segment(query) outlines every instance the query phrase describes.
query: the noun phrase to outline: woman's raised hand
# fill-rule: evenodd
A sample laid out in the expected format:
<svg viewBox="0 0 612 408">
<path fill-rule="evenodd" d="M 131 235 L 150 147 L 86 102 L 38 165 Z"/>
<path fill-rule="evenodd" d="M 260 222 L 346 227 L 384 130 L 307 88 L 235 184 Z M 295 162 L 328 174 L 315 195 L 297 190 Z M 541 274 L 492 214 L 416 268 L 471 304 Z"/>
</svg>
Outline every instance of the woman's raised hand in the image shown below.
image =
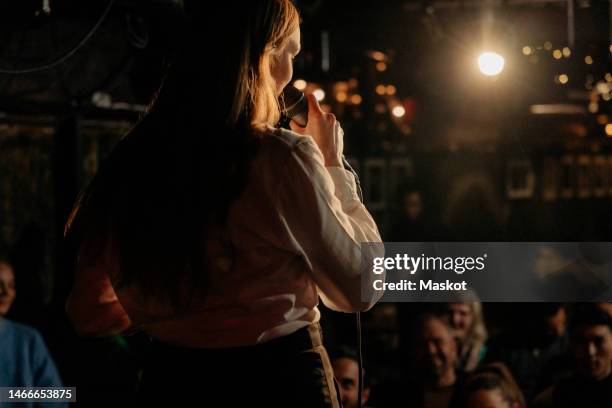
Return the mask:
<svg viewBox="0 0 612 408">
<path fill-rule="evenodd" d="M 290 126 L 293 131 L 300 134 L 311 136 L 317 144 L 323 155 L 326 167 L 342 167 L 343 141 L 344 132 L 333 114 L 323 112 L 318 102 L 313 94 L 306 95 L 308 103 L 308 124 L 304 129 L 291 121 Z"/>
</svg>

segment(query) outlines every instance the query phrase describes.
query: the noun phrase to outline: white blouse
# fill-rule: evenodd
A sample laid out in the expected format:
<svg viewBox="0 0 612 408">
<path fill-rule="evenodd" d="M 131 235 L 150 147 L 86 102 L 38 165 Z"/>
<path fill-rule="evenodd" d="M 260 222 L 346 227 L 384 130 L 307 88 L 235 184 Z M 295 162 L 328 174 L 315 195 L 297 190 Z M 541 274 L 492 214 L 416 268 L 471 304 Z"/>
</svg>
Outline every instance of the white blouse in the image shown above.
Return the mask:
<svg viewBox="0 0 612 408">
<path fill-rule="evenodd" d="M 270 135 L 265 137 L 253 162 L 246 188 L 230 207 L 226 230 L 208 245 L 208 258 L 212 265 L 208 273 L 208 291 L 205 300 L 195 301 L 187 314 L 175 315 L 158 305 L 140 303 L 136 292 L 129 288 L 116 290 L 116 297 L 136 328 L 140 328 L 161 341 L 188 347 L 217 348 L 256 344 L 289 334 L 319 320 L 318 299 L 331 309 L 344 312 L 367 311 L 383 293 L 362 293 L 362 242 L 381 242 L 376 223 L 358 198 L 353 174 L 341 167 L 325 167 L 323 156 L 312 137 L 300 135 L 288 130 L 270 128 Z M 113 268 L 117 261 L 107 256 L 107 267 Z M 231 249 L 222 242 L 231 242 Z M 383 255 L 368 253 L 369 257 Z"/>
</svg>

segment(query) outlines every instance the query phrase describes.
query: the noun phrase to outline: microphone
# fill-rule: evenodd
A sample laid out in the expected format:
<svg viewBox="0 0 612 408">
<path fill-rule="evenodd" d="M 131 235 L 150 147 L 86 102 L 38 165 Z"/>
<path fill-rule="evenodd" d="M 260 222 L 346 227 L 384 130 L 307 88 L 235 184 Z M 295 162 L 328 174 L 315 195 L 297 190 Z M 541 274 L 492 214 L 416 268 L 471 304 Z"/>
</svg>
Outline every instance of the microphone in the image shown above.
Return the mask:
<svg viewBox="0 0 612 408">
<path fill-rule="evenodd" d="M 285 87 L 282 93 L 281 105 L 284 105 L 284 113 L 288 119 L 292 120 L 301 127 L 306 127 L 308 120 L 308 104 L 304 93 L 293 86 L 290 85 Z"/>
<path fill-rule="evenodd" d="M 307 126 L 308 118 L 308 102 L 303 92 L 291 85 L 287 85 L 283 90 L 281 100 L 281 105 L 283 108 L 283 114 L 288 120 L 293 121 L 299 126 L 303 128 Z M 358 194 L 361 202 L 363 202 L 363 194 L 359 178 L 356 172 L 348 162 L 343 153 L 342 158 L 343 167 L 354 175 Z"/>
</svg>

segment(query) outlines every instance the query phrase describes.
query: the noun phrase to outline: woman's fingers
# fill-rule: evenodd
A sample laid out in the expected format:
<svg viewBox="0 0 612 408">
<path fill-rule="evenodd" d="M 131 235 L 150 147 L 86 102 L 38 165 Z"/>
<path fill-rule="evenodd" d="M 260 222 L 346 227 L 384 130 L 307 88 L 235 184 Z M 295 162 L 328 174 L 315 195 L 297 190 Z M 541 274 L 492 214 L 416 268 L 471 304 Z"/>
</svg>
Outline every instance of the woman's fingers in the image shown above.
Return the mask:
<svg viewBox="0 0 612 408">
<path fill-rule="evenodd" d="M 323 115 L 324 112 L 322 110 L 316 98 L 313 94 L 309 94 L 305 96 L 307 96 L 308 108 L 309 119 L 310 119 L 310 115 L 316 116 Z"/>
</svg>

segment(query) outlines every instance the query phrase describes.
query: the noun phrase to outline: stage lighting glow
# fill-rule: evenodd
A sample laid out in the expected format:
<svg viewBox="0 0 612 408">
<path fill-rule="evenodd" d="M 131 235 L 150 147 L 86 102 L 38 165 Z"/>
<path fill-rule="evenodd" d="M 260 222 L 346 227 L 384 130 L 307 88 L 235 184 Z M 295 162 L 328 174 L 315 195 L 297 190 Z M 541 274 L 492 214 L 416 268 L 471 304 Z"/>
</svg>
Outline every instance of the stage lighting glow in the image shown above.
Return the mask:
<svg viewBox="0 0 612 408">
<path fill-rule="evenodd" d="M 492 52 L 486 52 L 481 54 L 478 58 L 478 65 L 481 72 L 485 75 L 490 76 L 494 76 L 498 75 L 503 71 L 505 62 L 504 58 L 499 54 Z"/>
<path fill-rule="evenodd" d="M 396 106 L 392 109 L 392 114 L 396 117 L 400 118 L 404 116 L 405 114 L 405 108 L 402 106 L 398 106 L 400 105 Z"/>
<path fill-rule="evenodd" d="M 325 92 L 321 89 L 320 88 L 313 91 L 313 93 L 318 102 L 322 101 L 325 97 Z"/>
<path fill-rule="evenodd" d="M 302 79 L 298 79 L 294 81 L 294 87 L 302 91 L 306 88 L 307 84 L 308 83 L 304 80 Z"/>
</svg>

